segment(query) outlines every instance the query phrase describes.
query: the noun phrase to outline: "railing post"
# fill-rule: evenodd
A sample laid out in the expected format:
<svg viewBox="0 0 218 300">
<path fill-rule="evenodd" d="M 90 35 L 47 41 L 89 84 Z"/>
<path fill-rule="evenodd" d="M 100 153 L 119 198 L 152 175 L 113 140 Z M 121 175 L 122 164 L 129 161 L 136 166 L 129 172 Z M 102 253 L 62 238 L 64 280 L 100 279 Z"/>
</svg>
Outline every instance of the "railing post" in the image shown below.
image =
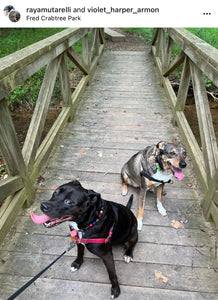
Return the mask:
<svg viewBox="0 0 218 300">
<path fill-rule="evenodd" d="M 5 161 L 10 176 L 16 176 L 18 175 L 22 177 L 27 196 L 25 200 L 26 200 L 30 203 L 35 193 L 35 189 L 33 184 L 29 176 L 21 151 L 16 133 L 14 127 L 10 114 L 6 100 L 2 100 L 0 103 L 0 149 Z"/>
</svg>

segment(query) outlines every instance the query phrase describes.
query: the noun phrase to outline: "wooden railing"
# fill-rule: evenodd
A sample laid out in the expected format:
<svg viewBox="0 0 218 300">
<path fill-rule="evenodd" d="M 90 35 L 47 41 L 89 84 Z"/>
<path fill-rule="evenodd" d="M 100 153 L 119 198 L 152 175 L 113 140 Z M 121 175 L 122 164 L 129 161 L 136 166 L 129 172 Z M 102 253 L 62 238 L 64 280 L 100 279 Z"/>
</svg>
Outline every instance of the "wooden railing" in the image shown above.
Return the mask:
<svg viewBox="0 0 218 300">
<path fill-rule="evenodd" d="M 218 88 L 218 50 L 208 44 L 184 29 L 166 28 L 154 29 L 152 45 L 152 52 L 154 56 L 156 64 L 160 73 L 163 85 L 169 97 L 174 116 L 174 120 L 178 125 L 181 131 L 184 140 L 187 146 L 202 187 L 204 192 L 204 197 L 202 203 L 203 210 L 207 219 L 215 222 L 218 227 L 218 152 L 217 145 L 209 104 L 204 78 L 205 74 L 213 83 Z M 201 147 L 199 146 L 193 133 L 185 116 L 184 111 L 190 80 L 192 81 L 200 135 Z M 177 67 L 182 65 L 182 70 L 178 93 L 176 95 L 168 77 Z M 172 60 L 172 50 L 175 42 L 180 47 L 181 52 Z"/>
<path fill-rule="evenodd" d="M 9 177 L 0 181 L 0 200 L 3 203 L 0 209 L 0 244 L 10 228 L 20 209 L 24 204 L 29 206 L 35 194 L 34 183 L 47 159 L 61 130 L 68 120 L 72 120 L 75 107 L 82 92 L 89 81 L 91 76 L 104 49 L 104 31 L 101 29 L 91 29 L 82 28 L 78 29 L 66 29 L 48 38 L 29 46 L 6 57 L 0 59 L 0 151 L 6 164 Z M 46 68 L 44 78 L 39 92 L 37 101 L 25 141 L 22 150 L 21 150 L 5 97 L 19 85 L 45 66 Z M 62 94 L 63 106 L 62 110 L 58 117 L 42 142 L 41 139 L 52 93 L 58 72 L 59 75 Z M 82 72 L 83 76 L 73 93 L 71 91 L 67 56 L 72 62 Z M 81 57 L 73 50 L 72 46 L 81 39 L 82 41 L 82 53 Z"/>
</svg>

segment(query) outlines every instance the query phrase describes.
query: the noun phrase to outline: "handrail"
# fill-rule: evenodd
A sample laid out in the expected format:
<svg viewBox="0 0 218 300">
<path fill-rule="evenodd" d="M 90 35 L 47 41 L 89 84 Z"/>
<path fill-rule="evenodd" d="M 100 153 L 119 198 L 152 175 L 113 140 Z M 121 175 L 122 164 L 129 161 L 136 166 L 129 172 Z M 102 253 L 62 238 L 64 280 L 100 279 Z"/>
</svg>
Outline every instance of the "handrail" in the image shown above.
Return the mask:
<svg viewBox="0 0 218 300">
<path fill-rule="evenodd" d="M 212 219 L 218 227 L 218 185 L 217 181 L 218 165 L 218 149 L 205 85 L 204 74 L 212 81 L 214 85 L 218 87 L 218 50 L 213 47 L 186 30 L 182 28 L 159 28 L 154 30 L 152 44 L 152 52 L 161 77 L 162 82 L 170 101 L 173 112 L 174 121 L 179 127 L 184 140 L 187 146 L 197 174 L 204 191 L 204 197 L 201 204 L 205 215 L 208 220 Z M 198 144 L 185 116 L 184 111 L 190 80 L 192 80 L 195 101 L 201 141 L 201 149 Z M 183 64 L 178 93 L 176 96 L 168 77 L 176 68 Z M 174 42 L 181 48 L 181 52 L 172 60 L 172 53 Z"/>
<path fill-rule="evenodd" d="M 75 29 L 67 29 L 18 51 L 5 57 L 0 59 L 0 151 L 3 156 L 10 176 L 0 182 L 0 201 L 4 201 L 0 209 L 0 245 L 9 230 L 21 208 L 24 204 L 29 205 L 35 194 L 34 182 L 38 176 L 54 145 L 60 132 L 67 122 L 72 119 L 76 105 L 85 87 L 90 80 L 94 70 L 104 49 L 104 33 L 103 29 L 96 29 L 79 28 Z M 46 69 L 32 118 L 22 150 L 20 148 L 16 133 L 14 127 L 5 97 L 19 85 L 45 66 Z M 58 117 L 42 142 L 41 139 L 52 93 L 56 79 L 58 72 L 59 74 L 63 103 L 63 107 Z M 82 72 L 83 76 L 73 93 L 71 92 L 67 58 L 69 58 L 77 68 Z M 82 40 L 82 57 L 75 52 L 72 47 L 78 40 Z"/>
</svg>

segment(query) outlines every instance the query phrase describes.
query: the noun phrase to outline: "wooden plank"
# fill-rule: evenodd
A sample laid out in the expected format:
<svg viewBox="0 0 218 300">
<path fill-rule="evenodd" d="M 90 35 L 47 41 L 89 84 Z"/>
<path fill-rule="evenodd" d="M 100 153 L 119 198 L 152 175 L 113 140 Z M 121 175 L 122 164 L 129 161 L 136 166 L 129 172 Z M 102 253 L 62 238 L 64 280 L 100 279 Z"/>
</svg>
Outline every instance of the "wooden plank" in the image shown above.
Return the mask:
<svg viewBox="0 0 218 300">
<path fill-rule="evenodd" d="M 203 268 L 195 268 L 183 266 L 176 267 L 172 265 L 146 263 L 146 267 L 140 262 L 136 261 L 131 264 L 125 264 L 124 261 L 116 261 L 116 268 L 119 281 L 121 285 L 138 286 L 140 277 L 140 286 L 150 288 L 154 287 L 159 288 L 167 288 L 169 285 L 160 280 L 155 277 L 155 271 L 169 278 L 170 288 L 172 290 L 183 290 L 193 292 L 214 293 L 218 293 L 217 281 L 217 277 L 213 269 Z M 92 283 L 109 283 L 108 275 L 100 258 L 85 258 L 84 264 L 79 271 L 72 274 L 70 271 L 70 267 L 73 257 L 66 255 L 42 276 L 42 278 L 49 277 L 47 278 L 53 277 L 57 279 L 82 281 Z M 2 272 L 9 274 L 9 273 L 13 272 L 20 276 L 24 276 L 31 277 L 44 268 L 44 261 L 40 259 L 43 255 L 34 253 L 21 253 L 18 255 L 14 256 L 13 253 L 7 253 L 7 260 L 2 267 Z M 46 255 L 47 261 L 50 262 L 56 258 L 56 255 Z M 63 248 L 59 251 L 61 252 L 65 249 Z M 121 252 L 121 260 L 122 260 L 122 250 Z"/>
<path fill-rule="evenodd" d="M 86 65 L 84 63 L 79 57 L 75 51 L 71 48 L 69 48 L 67 52 L 68 57 L 69 57 L 74 64 L 86 75 L 88 74 L 88 70 Z"/>
<path fill-rule="evenodd" d="M 40 141 L 44 126 L 48 109 L 56 78 L 58 70 L 60 65 L 61 57 L 58 57 L 52 61 L 47 67 L 39 94 L 31 121 L 23 147 L 22 151 L 23 155 L 26 165 L 30 168 L 34 162 L 37 151 Z"/>
<path fill-rule="evenodd" d="M 196 172 L 204 190 L 206 189 L 207 185 L 207 180 L 205 168 L 205 162 L 203 158 L 203 155 L 196 140 L 183 112 L 176 112 L 176 121 L 179 127 L 184 140 L 186 141 L 186 144 L 188 148 L 189 154 L 191 156 Z"/>
<path fill-rule="evenodd" d="M 27 195 L 25 187 L 24 189 L 23 189 L 12 196 L 9 196 L 5 202 L 3 209 L 1 211 L 0 233 L 0 245 L 3 243 L 4 239 L 11 227 L 11 226 L 16 218 L 17 215 L 19 211 L 23 205 L 27 198 Z M 4 209 L 5 208 L 5 204 L 7 204 L 7 209 Z"/>
<path fill-rule="evenodd" d="M 63 100 L 65 106 L 71 106 L 71 94 L 70 81 L 69 70 L 67 60 L 67 55 L 65 52 L 63 55 L 62 53 L 62 58 L 61 60 L 59 73 L 60 75 L 60 81 L 62 94 Z"/>
<path fill-rule="evenodd" d="M 52 278 L 39 278 L 36 283 L 32 285 L 25 291 L 22 294 L 23 299 L 28 299 L 28 298 L 45 300 L 51 298 L 54 300 L 58 300 L 60 299 L 67 300 L 71 299 L 76 300 L 87 298 L 90 300 L 108 299 L 110 294 L 110 283 L 99 283 L 83 282 L 75 280 L 63 280 Z M 212 294 L 197 292 L 181 291 L 171 290 L 169 287 L 164 289 L 162 288 L 148 288 L 137 286 L 128 286 L 124 284 L 121 287 L 121 293 L 119 297 L 120 300 L 124 300 L 126 299 L 131 300 L 140 299 L 142 295 L 148 299 L 156 300 L 169 299 L 177 299 L 184 300 L 188 299 L 197 300 L 217 300 L 217 294 Z M 24 285 L 31 277 L 2 274 L 0 274 L 0 288 L 2 292 L 2 296 L 5 300 L 14 292 Z"/>
<path fill-rule="evenodd" d="M 171 265 L 187 267 L 197 267 L 206 268 L 211 264 L 214 268 L 218 267 L 218 263 L 215 258 L 213 249 L 214 247 L 211 240 L 211 244 L 206 244 L 208 240 L 207 235 L 195 230 L 180 230 L 182 233 L 177 234 L 177 231 L 173 228 L 164 228 L 154 231 L 155 227 L 146 226 L 143 230 L 143 234 L 139 234 L 139 241 L 134 251 L 134 258 L 135 262 Z M 66 238 L 68 231 L 68 227 L 65 223 L 65 228 L 62 227 L 61 237 L 55 233 L 49 234 L 50 231 L 45 234 L 30 234 L 22 235 L 22 243 L 16 253 L 25 253 L 27 248 L 30 253 L 37 253 L 43 255 L 58 255 L 61 249 L 67 248 L 70 242 L 70 237 Z M 12 236 L 10 245 L 4 247 L 4 251 L 9 251 L 10 253 L 13 249 L 13 244 L 19 244 L 20 242 L 21 234 L 19 233 Z M 113 249 L 114 260 L 118 261 L 122 261 L 122 256 L 123 246 L 118 246 Z M 190 235 L 195 234 L 195 245 L 187 245 L 187 243 L 183 246 L 181 240 L 179 244 L 178 239 L 187 240 L 187 235 Z M 96 258 L 96 256 L 88 251 L 86 252 L 86 258 Z M 75 247 L 70 255 L 76 256 L 77 250 Z M 55 237 L 56 244 L 53 243 L 52 237 Z M 172 244 L 169 246 L 169 240 L 172 240 Z M 158 237 L 154 235 L 159 231 Z M 161 237 L 161 233 L 165 238 Z M 56 247 L 60 244 L 60 248 Z M 180 260 L 182 256 L 184 260 Z M 203 234 L 205 237 L 202 239 Z M 167 244 L 163 244 L 164 241 Z M 46 243 L 46 249 L 44 246 Z"/>
<path fill-rule="evenodd" d="M 5 199 L 6 198 L 10 195 L 14 193 L 24 187 L 24 184 L 22 178 L 19 176 L 15 176 L 13 177 L 9 177 L 6 179 L 0 181 L 0 201 Z"/>
<path fill-rule="evenodd" d="M 114 42 L 121 42 L 125 41 L 125 35 L 122 34 L 117 32 L 117 31 L 114 30 L 109 28 L 104 28 L 104 30 L 106 38 L 107 38 Z"/>
<path fill-rule="evenodd" d="M 202 147 L 205 159 L 205 166 L 208 178 L 209 181 L 214 176 L 217 168 L 218 168 L 218 151 L 214 129 L 211 115 L 209 106 L 208 97 L 207 97 L 203 75 L 200 70 L 196 66 L 191 63 L 191 72 L 194 91 L 198 121 L 201 139 Z"/>
<path fill-rule="evenodd" d="M 166 90 L 167 95 L 169 98 L 172 109 L 174 110 L 177 100 L 175 93 L 168 78 L 162 77 L 161 76 L 161 80 L 163 84 L 163 85 Z M 160 74 L 164 73 L 163 72 L 160 60 L 157 56 L 156 58 L 156 49 L 153 45 L 152 50 L 152 52 L 154 56 L 155 62 L 158 68 Z"/>
<path fill-rule="evenodd" d="M 175 110 L 177 110 L 184 111 L 184 107 L 186 102 L 188 90 L 189 89 L 190 77 L 190 71 L 189 60 L 186 55 L 183 68 L 181 76 L 181 81 L 179 87 L 177 98 L 177 102 Z"/>
<path fill-rule="evenodd" d="M 89 51 L 89 47 L 88 34 L 86 35 L 82 38 L 82 53 L 83 61 L 85 65 L 85 67 L 86 65 L 88 69 L 90 68 L 90 64 Z"/>
<path fill-rule="evenodd" d="M 24 172 L 25 168 L 25 166 L 22 154 L 20 148 L 18 140 L 11 117 L 6 101 L 1 101 L 0 104 L 0 149 L 6 163 L 8 171 L 11 176 L 15 176 L 20 174 Z"/>
<path fill-rule="evenodd" d="M 163 70 L 163 76 L 167 76 L 166 77 L 170 75 L 170 73 L 172 73 L 178 66 L 182 64 L 185 58 L 185 55 L 183 51 L 182 50 L 170 64 L 167 68 L 163 68 L 164 72 Z"/>
<path fill-rule="evenodd" d="M 70 108 L 63 108 L 62 112 L 60 114 L 49 131 L 49 132 L 46 137 L 41 144 L 37 152 L 35 162 L 32 168 L 31 177 L 34 181 L 37 178 L 43 166 L 48 158 L 61 130 L 62 130 L 68 119 L 70 115 Z"/>
</svg>

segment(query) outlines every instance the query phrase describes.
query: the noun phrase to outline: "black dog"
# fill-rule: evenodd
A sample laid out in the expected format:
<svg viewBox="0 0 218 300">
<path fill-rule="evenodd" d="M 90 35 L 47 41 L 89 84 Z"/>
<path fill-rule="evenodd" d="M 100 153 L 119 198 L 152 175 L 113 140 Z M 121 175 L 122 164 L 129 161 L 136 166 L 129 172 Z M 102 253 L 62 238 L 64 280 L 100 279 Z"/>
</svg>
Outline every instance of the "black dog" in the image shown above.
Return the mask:
<svg viewBox="0 0 218 300">
<path fill-rule="evenodd" d="M 133 251 L 138 239 L 137 226 L 137 222 L 136 218 L 130 209 L 132 203 L 133 197 L 131 196 L 126 207 L 120 204 L 109 201 L 103 200 L 100 194 L 82 187 L 79 181 L 72 181 L 57 188 L 49 201 L 41 203 L 41 209 L 46 216 L 37 217 L 45 220 L 45 227 L 50 227 L 67 220 L 72 220 L 74 224 L 74 229 L 78 229 L 79 235 L 76 236 L 78 251 L 77 257 L 70 267 L 72 271 L 78 270 L 83 262 L 84 250 L 84 244 L 86 244 L 87 249 L 102 259 L 107 269 L 112 286 L 111 291 L 111 297 L 115 298 L 119 296 L 120 290 L 115 269 L 112 250 L 112 245 L 123 244 L 125 248 L 124 257 L 125 262 L 129 263 L 133 257 Z M 32 219 L 37 223 L 40 223 L 40 220 L 36 220 Z M 71 231 L 75 232 L 76 230 Z"/>
</svg>

